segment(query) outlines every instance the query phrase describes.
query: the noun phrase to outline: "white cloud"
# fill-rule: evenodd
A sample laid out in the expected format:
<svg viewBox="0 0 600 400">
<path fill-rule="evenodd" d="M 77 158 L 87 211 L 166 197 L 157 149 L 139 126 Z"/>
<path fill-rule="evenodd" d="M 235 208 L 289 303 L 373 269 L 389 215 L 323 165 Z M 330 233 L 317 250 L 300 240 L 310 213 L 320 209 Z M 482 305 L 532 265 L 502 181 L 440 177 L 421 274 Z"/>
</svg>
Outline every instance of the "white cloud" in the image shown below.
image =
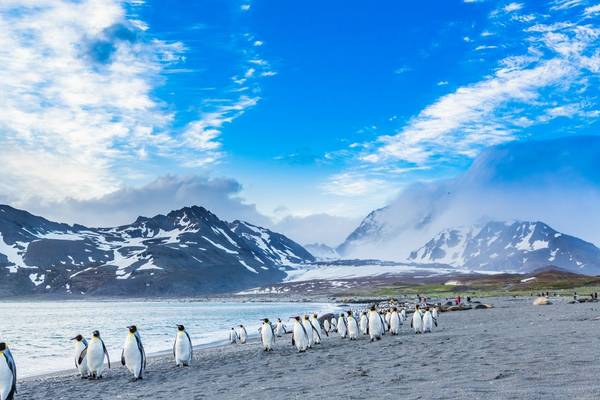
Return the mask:
<svg viewBox="0 0 600 400">
<path fill-rule="evenodd" d="M 439 81 L 437 82 L 437 86 L 444 86 L 448 85 L 448 81 L 442 80 L 444 81 Z"/>
<path fill-rule="evenodd" d="M 346 197 L 352 197 L 363 196 L 383 191 L 389 187 L 385 180 L 371 177 L 364 176 L 363 174 L 350 172 L 344 172 L 331 176 L 325 183 L 321 185 L 321 189 L 326 193 Z"/>
<path fill-rule="evenodd" d="M 240 9 L 243 11 L 249 11 L 251 9 L 251 5 L 249 4 L 244 4 L 240 6 Z"/>
<path fill-rule="evenodd" d="M 402 66 L 393 71 L 395 72 L 393 73 L 400 75 L 405 73 L 411 71 L 411 68 L 407 66 Z"/>
<path fill-rule="evenodd" d="M 19 202 L 36 195 L 46 200 L 68 197 L 79 199 L 93 198 L 115 190 L 129 180 L 142 176 L 143 167 L 136 164 L 166 156 L 180 165 L 205 165 L 218 161 L 221 156 L 219 137 L 223 125 L 230 122 L 258 101 L 258 96 L 243 96 L 230 98 L 217 107 L 203 109 L 198 120 L 190 122 L 184 130 L 173 128 L 175 114 L 171 107 L 154 97 L 155 89 L 163 83 L 165 75 L 178 69 L 173 67 L 185 61 L 186 46 L 182 42 L 165 40 L 144 35 L 149 28 L 146 22 L 139 19 L 128 19 L 124 3 L 119 0 L 83 0 L 76 2 L 65 0 L 3 0 L 0 4 L 0 155 L 3 176 L 1 186 L 5 194 Z M 246 79 L 253 78 L 253 68 L 245 68 Z"/>
<path fill-rule="evenodd" d="M 587 15 L 595 14 L 600 12 L 600 4 L 598 4 L 593 6 L 587 7 L 585 8 L 584 13 Z"/>
<path fill-rule="evenodd" d="M 578 6 L 579 6 L 588 2 L 588 0 L 556 0 L 552 3 L 551 10 L 562 10 L 572 8 Z"/>
<path fill-rule="evenodd" d="M 521 3 L 512 2 L 504 6 L 503 10 L 508 13 L 520 10 L 523 6 L 523 4 Z"/>
<path fill-rule="evenodd" d="M 459 88 L 454 92 L 444 96 L 424 109 L 397 134 L 380 136 L 377 143 L 379 147 L 374 151 L 365 152 L 361 157 L 363 161 L 374 163 L 397 160 L 423 165 L 453 157 L 474 157 L 482 147 L 513 140 L 520 133 L 516 126 L 522 126 L 522 106 L 540 109 L 548 108 L 540 98 L 542 91 L 549 90 L 563 94 L 564 98 L 568 98 L 567 93 L 573 93 L 573 86 L 585 84 L 585 79 L 581 81 L 583 71 L 593 71 L 599 64 L 596 50 L 600 30 L 587 26 L 578 26 L 570 24 L 536 25 L 526 30 L 531 36 L 527 39 L 533 44 L 526 56 L 510 57 L 501 60 L 499 67 L 489 76 L 479 82 Z M 550 57 L 541 57 L 546 52 L 551 52 Z"/>
<path fill-rule="evenodd" d="M 263 45 L 264 43 L 263 41 L 259 40 L 255 40 L 253 43 L 253 44 L 255 47 L 259 47 Z"/>
<path fill-rule="evenodd" d="M 475 48 L 476 51 L 478 51 L 490 49 L 495 49 L 498 47 L 494 45 L 480 45 Z"/>
</svg>

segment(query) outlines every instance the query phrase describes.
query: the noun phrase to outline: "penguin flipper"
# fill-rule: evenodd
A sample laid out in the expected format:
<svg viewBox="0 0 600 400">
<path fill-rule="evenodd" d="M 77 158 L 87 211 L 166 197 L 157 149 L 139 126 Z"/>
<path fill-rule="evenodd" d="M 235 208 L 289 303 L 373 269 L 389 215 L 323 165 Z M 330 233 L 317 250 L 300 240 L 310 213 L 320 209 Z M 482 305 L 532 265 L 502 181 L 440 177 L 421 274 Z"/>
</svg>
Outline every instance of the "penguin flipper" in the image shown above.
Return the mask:
<svg viewBox="0 0 600 400">
<path fill-rule="evenodd" d="M 292 346 L 295 346 L 295 340 L 293 334 L 292 337 Z"/>
<path fill-rule="evenodd" d="M 191 339 L 186 330 L 185 333 L 189 342 L 190 348 L 190 363 L 193 358 L 193 347 Z"/>
<path fill-rule="evenodd" d="M 77 367 L 82 364 L 84 358 L 86 357 L 87 351 L 87 349 L 89 348 L 85 347 L 80 354 L 79 358 L 77 359 L 76 366 Z"/>
<path fill-rule="evenodd" d="M 7 399 L 13 399 L 14 395 L 17 391 L 16 388 L 17 376 L 16 365 L 12 356 L 12 353 L 7 349 L 4 354 L 7 364 L 13 376 L 12 382 L 11 389 L 8 394 Z"/>
<path fill-rule="evenodd" d="M 108 352 L 104 343 L 103 340 L 100 339 L 102 344 L 103 350 L 108 362 L 108 366 L 110 370 L 111 367 L 110 358 Z"/>
<path fill-rule="evenodd" d="M 124 349 L 122 350 L 121 359 L 121 363 L 124 367 L 126 364 L 126 362 L 124 356 Z"/>
</svg>

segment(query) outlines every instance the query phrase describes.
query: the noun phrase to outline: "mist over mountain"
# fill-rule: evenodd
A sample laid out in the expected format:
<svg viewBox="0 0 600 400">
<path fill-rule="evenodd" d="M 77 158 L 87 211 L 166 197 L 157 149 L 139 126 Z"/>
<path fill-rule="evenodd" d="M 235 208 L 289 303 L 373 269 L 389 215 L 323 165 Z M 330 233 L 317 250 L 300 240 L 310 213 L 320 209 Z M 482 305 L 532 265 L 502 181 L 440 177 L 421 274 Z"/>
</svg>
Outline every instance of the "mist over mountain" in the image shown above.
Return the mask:
<svg viewBox="0 0 600 400">
<path fill-rule="evenodd" d="M 341 256 L 355 258 L 375 258 L 395 260 L 405 260 L 413 250 L 418 249 L 442 230 L 457 226 L 468 226 L 494 220 L 505 221 L 517 220 L 532 221 L 542 221 L 559 231 L 578 237 L 596 244 L 600 243 L 600 215 L 597 211 L 600 203 L 600 136 L 576 136 L 542 141 L 514 142 L 488 148 L 479 155 L 465 174 L 455 179 L 426 183 L 413 184 L 406 189 L 389 205 L 369 214 L 349 237 L 337 249 Z"/>
</svg>

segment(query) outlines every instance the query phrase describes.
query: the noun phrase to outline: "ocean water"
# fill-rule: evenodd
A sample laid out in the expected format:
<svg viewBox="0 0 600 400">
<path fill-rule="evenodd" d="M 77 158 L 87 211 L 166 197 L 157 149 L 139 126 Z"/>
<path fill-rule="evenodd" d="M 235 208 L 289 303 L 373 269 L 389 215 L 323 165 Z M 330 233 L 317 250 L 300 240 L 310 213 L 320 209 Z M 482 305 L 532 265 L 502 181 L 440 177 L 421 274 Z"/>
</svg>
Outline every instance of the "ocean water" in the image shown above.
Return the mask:
<svg viewBox="0 0 600 400">
<path fill-rule="evenodd" d="M 268 318 L 274 321 L 278 318 L 287 321 L 289 317 L 309 312 L 325 313 L 336 310 L 336 305 L 319 303 L 236 303 L 175 301 L 60 301 L 0 302 L 0 341 L 7 342 L 15 358 L 20 377 L 32 376 L 74 368 L 73 353 L 73 342 L 68 340 L 80 333 L 89 339 L 93 330 L 99 330 L 109 352 L 112 362 L 119 365 L 122 346 L 127 334 L 127 326 L 134 324 L 140 331 L 147 354 L 169 351 L 172 347 L 176 332 L 176 324 L 184 324 L 195 346 L 223 343 L 227 338 L 230 328 L 239 324 L 245 325 L 249 335 L 256 334 L 262 318 Z"/>
</svg>

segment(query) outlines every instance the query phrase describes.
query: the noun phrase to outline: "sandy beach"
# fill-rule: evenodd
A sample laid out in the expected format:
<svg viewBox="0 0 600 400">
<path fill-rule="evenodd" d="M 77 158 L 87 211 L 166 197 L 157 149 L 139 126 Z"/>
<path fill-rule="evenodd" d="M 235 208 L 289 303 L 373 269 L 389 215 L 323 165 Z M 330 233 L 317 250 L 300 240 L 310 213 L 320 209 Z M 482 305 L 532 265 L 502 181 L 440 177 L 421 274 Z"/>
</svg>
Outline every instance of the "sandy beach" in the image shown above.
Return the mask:
<svg viewBox="0 0 600 400">
<path fill-rule="evenodd" d="M 194 364 L 188 368 L 177 368 L 169 355 L 149 359 L 145 380 L 132 383 L 124 368 L 116 361 L 101 381 L 82 380 L 71 371 L 44 377 L 30 378 L 20 382 L 18 398 L 27 399 L 277 399 L 335 398 L 346 399 L 551 399 L 600 399 L 600 363 L 597 358 L 600 347 L 600 303 L 572 304 L 560 299 L 548 306 L 532 306 L 532 299 L 493 299 L 485 300 L 494 305 L 494 309 L 444 313 L 440 315 L 440 327 L 431 334 L 414 335 L 406 322 L 399 336 L 386 336 L 379 342 L 371 343 L 364 337 L 354 342 L 333 337 L 325 338 L 322 344 L 307 352 L 299 354 L 290 344 L 290 336 L 279 339 L 273 352 L 264 354 L 256 341 L 243 345 L 232 345 L 195 351 Z"/>
</svg>

